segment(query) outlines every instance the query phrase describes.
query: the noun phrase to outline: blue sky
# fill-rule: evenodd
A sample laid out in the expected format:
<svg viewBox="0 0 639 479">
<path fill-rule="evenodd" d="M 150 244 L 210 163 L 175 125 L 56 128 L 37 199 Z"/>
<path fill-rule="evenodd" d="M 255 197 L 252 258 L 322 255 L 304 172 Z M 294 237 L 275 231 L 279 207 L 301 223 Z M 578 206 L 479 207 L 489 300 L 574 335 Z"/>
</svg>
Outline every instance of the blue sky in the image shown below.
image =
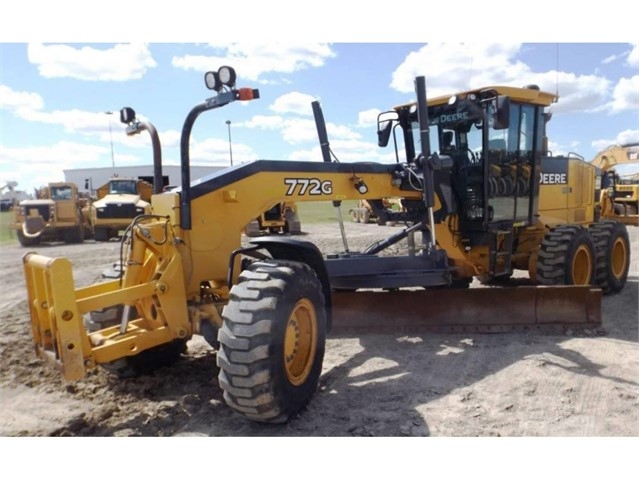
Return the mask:
<svg viewBox="0 0 639 479">
<path fill-rule="evenodd" d="M 207 42 L 187 41 L 188 33 L 163 42 L 155 41 L 157 30 L 148 35 L 149 43 L 133 38 L 120 42 L 106 42 L 98 29 L 90 34 L 85 31 L 62 36 L 59 31 L 17 34 L 0 40 L 0 184 L 13 180 L 27 192 L 49 181 L 63 179 L 63 169 L 112 166 L 111 140 L 116 167 L 153 163 L 149 134 L 127 137 L 116 113 L 124 106 L 132 106 L 140 118 L 152 123 L 159 130 L 164 164 L 179 164 L 179 140 L 184 119 L 193 106 L 214 95 L 204 87 L 204 72 L 229 64 L 237 70 L 238 86 L 260 88 L 260 100 L 232 105 L 199 116 L 192 134 L 191 164 L 229 166 L 229 141 L 226 120 L 230 120 L 234 164 L 259 158 L 322 161 L 311 109 L 311 101 L 320 100 L 325 117 L 332 150 L 341 161 L 391 161 L 391 150 L 377 148 L 375 121 L 377 113 L 414 98 L 413 80 L 416 75 L 425 75 L 429 96 L 490 84 L 521 86 L 533 83 L 560 96 L 549 125 L 550 148 L 554 154 L 576 152 L 590 161 L 598 151 L 613 143 L 639 142 L 639 44 L 625 41 L 574 41 L 502 43 L 488 40 L 402 43 L 398 41 L 370 42 L 367 35 L 342 41 L 285 40 L 275 35 L 269 44 L 259 37 L 231 43 L 209 43 L 226 35 L 211 35 Z M 51 41 L 74 36 L 98 41 Z"/>
</svg>

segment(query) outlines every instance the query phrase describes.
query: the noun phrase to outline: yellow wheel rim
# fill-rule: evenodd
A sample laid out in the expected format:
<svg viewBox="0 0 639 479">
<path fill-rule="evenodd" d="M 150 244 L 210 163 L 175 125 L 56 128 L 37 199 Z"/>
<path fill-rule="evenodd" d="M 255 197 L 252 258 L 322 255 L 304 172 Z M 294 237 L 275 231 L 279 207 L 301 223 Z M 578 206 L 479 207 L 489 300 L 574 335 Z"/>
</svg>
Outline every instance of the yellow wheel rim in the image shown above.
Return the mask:
<svg viewBox="0 0 639 479">
<path fill-rule="evenodd" d="M 611 267 L 612 273 L 616 279 L 621 279 L 624 273 L 626 264 L 628 259 L 625 243 L 622 238 L 617 238 L 614 243 L 612 247 L 611 262 Z"/>
<path fill-rule="evenodd" d="M 586 246 L 580 245 L 577 250 L 574 257 L 572 271 L 573 284 L 578 285 L 589 285 L 591 282 L 591 276 L 593 260 L 591 250 Z"/>
<path fill-rule="evenodd" d="M 289 382 L 296 386 L 303 384 L 308 377 L 312 368 L 317 346 L 317 317 L 315 309 L 312 304 L 308 299 L 301 299 L 296 304 L 287 322 L 284 340 L 284 359 L 286 374 Z"/>
</svg>

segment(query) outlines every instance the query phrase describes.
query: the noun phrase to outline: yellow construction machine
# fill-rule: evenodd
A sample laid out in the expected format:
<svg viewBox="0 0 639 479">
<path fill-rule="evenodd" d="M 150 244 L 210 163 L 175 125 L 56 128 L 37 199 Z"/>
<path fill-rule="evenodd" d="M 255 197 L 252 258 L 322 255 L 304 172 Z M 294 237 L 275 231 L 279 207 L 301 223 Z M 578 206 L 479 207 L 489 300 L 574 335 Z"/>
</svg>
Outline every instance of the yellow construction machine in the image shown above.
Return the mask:
<svg viewBox="0 0 639 479">
<path fill-rule="evenodd" d="M 639 143 L 630 143 L 619 145 L 612 145 L 599 152 L 590 163 L 601 171 L 601 177 L 597 189 L 597 193 L 600 203 L 601 217 L 616 219 L 628 225 L 639 226 L 639 181 L 637 174 L 619 175 L 615 168 L 621 165 L 639 164 Z"/>
<path fill-rule="evenodd" d="M 89 200 L 81 196 L 75 183 L 65 182 L 53 182 L 39 188 L 36 192 L 35 198 L 22 200 L 14 209 L 14 221 L 10 226 L 16 233 L 20 244 L 25 247 L 34 246 L 47 241 L 63 241 L 67 243 L 80 243 L 86 238 L 91 238 L 92 231 L 87 211 Z"/>
<path fill-rule="evenodd" d="M 382 217 L 380 217 L 367 200 L 359 200 L 354 208 L 350 209 L 349 213 L 353 222 L 366 224 L 374 220 L 380 226 L 386 225 L 393 226 L 397 223 L 393 221 L 387 221 Z M 400 198 L 382 198 L 382 207 L 388 212 L 394 212 L 403 211 L 403 207 Z"/>
<path fill-rule="evenodd" d="M 255 237 L 267 234 L 281 234 L 298 235 L 302 233 L 300 220 L 296 204 L 292 201 L 278 203 L 266 211 L 259 216 L 248 223 L 243 232 L 249 237 Z"/>
<path fill-rule="evenodd" d="M 191 182 L 189 148 L 191 130 L 198 116 L 236 102 L 259 99 L 259 90 L 235 87 L 235 70 L 226 66 L 205 75 L 205 84 L 216 94 L 191 109 L 184 122 L 181 140 L 181 188 L 152 196 L 152 213 L 134 218 L 125 250 L 126 271 L 121 279 L 75 288 L 70 260 L 28 253 L 23 260 L 36 354 L 58 366 L 67 380 L 78 380 L 97 365 L 125 377 L 177 361 L 192 336 L 200 333 L 217 351 L 218 379 L 228 406 L 249 419 L 262 422 L 284 422 L 302 410 L 314 395 L 321 373 L 327 332 L 348 329 L 367 331 L 411 327 L 439 330 L 508 331 L 520 327 L 600 327 L 602 292 L 618 292 L 625 284 L 630 253 L 626 229 L 618 222 L 595 222 L 592 203 L 574 204 L 567 200 L 564 207 L 575 211 L 547 224 L 539 210 L 546 108 L 557 98 L 536 88 L 488 87 L 427 100 L 424 76 L 415 78 L 416 101 L 383 113 L 378 120 L 379 146 L 387 146 L 392 133 L 398 160 L 392 163 L 349 163 L 333 161 L 320 103 L 312 102 L 323 162 L 258 160 L 234 166 Z M 314 243 L 282 234 L 255 238 L 243 246 L 240 233 L 248 222 L 281 202 L 330 201 L 335 205 L 344 251 L 322 253 Z M 386 220 L 406 223 L 406 227 L 361 251 L 350 251 L 340 210 L 342 201 L 366 199 Z M 467 288 L 474 277 L 495 278 L 508 277 L 513 268 L 527 269 L 538 285 L 503 288 Z M 509 194 L 489 194 L 492 165 L 511 175 L 516 186 Z M 457 150 L 439 154 L 435 151 L 444 132 L 452 130 Z M 382 202 L 388 197 L 401 198 L 404 211 L 387 211 Z M 576 189 L 583 178 L 569 170 L 565 180 Z M 390 254 L 392 245 L 403 248 L 403 254 Z"/>
</svg>

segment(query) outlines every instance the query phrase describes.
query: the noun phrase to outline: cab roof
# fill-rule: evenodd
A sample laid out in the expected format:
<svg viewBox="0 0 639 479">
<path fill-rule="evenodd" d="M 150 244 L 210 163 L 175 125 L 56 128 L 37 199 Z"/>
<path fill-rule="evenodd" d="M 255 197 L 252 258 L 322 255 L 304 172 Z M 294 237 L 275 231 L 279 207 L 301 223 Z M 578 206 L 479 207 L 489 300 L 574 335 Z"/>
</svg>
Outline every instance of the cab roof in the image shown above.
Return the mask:
<svg viewBox="0 0 639 479">
<path fill-rule="evenodd" d="M 449 99 L 455 96 L 464 98 L 470 94 L 474 94 L 480 96 L 481 92 L 493 91 L 498 95 L 504 95 L 509 96 L 512 100 L 525 103 L 548 106 L 557 101 L 559 97 L 557 94 L 542 91 L 535 87 L 516 87 L 499 85 L 497 86 L 486 86 L 478 88 L 449 94 L 428 99 L 428 106 L 436 106 L 448 104 Z M 395 107 L 396 110 L 415 105 L 417 101 L 413 101 Z"/>
</svg>

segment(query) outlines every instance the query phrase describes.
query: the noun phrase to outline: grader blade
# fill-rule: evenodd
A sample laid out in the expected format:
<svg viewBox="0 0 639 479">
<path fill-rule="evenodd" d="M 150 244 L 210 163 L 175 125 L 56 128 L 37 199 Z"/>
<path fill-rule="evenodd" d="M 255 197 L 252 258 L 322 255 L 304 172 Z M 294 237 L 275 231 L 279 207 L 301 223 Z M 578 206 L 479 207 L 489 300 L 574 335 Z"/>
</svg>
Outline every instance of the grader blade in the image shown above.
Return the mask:
<svg viewBox="0 0 639 479">
<path fill-rule="evenodd" d="M 391 332 L 414 331 L 457 332 L 505 332 L 523 330 L 556 330 L 580 328 L 597 328 L 601 326 L 601 290 L 584 286 L 530 286 L 505 288 L 475 288 L 464 290 L 449 289 L 410 291 L 405 290 L 385 291 L 335 292 L 332 297 L 333 307 L 332 333 L 356 332 Z"/>
</svg>

